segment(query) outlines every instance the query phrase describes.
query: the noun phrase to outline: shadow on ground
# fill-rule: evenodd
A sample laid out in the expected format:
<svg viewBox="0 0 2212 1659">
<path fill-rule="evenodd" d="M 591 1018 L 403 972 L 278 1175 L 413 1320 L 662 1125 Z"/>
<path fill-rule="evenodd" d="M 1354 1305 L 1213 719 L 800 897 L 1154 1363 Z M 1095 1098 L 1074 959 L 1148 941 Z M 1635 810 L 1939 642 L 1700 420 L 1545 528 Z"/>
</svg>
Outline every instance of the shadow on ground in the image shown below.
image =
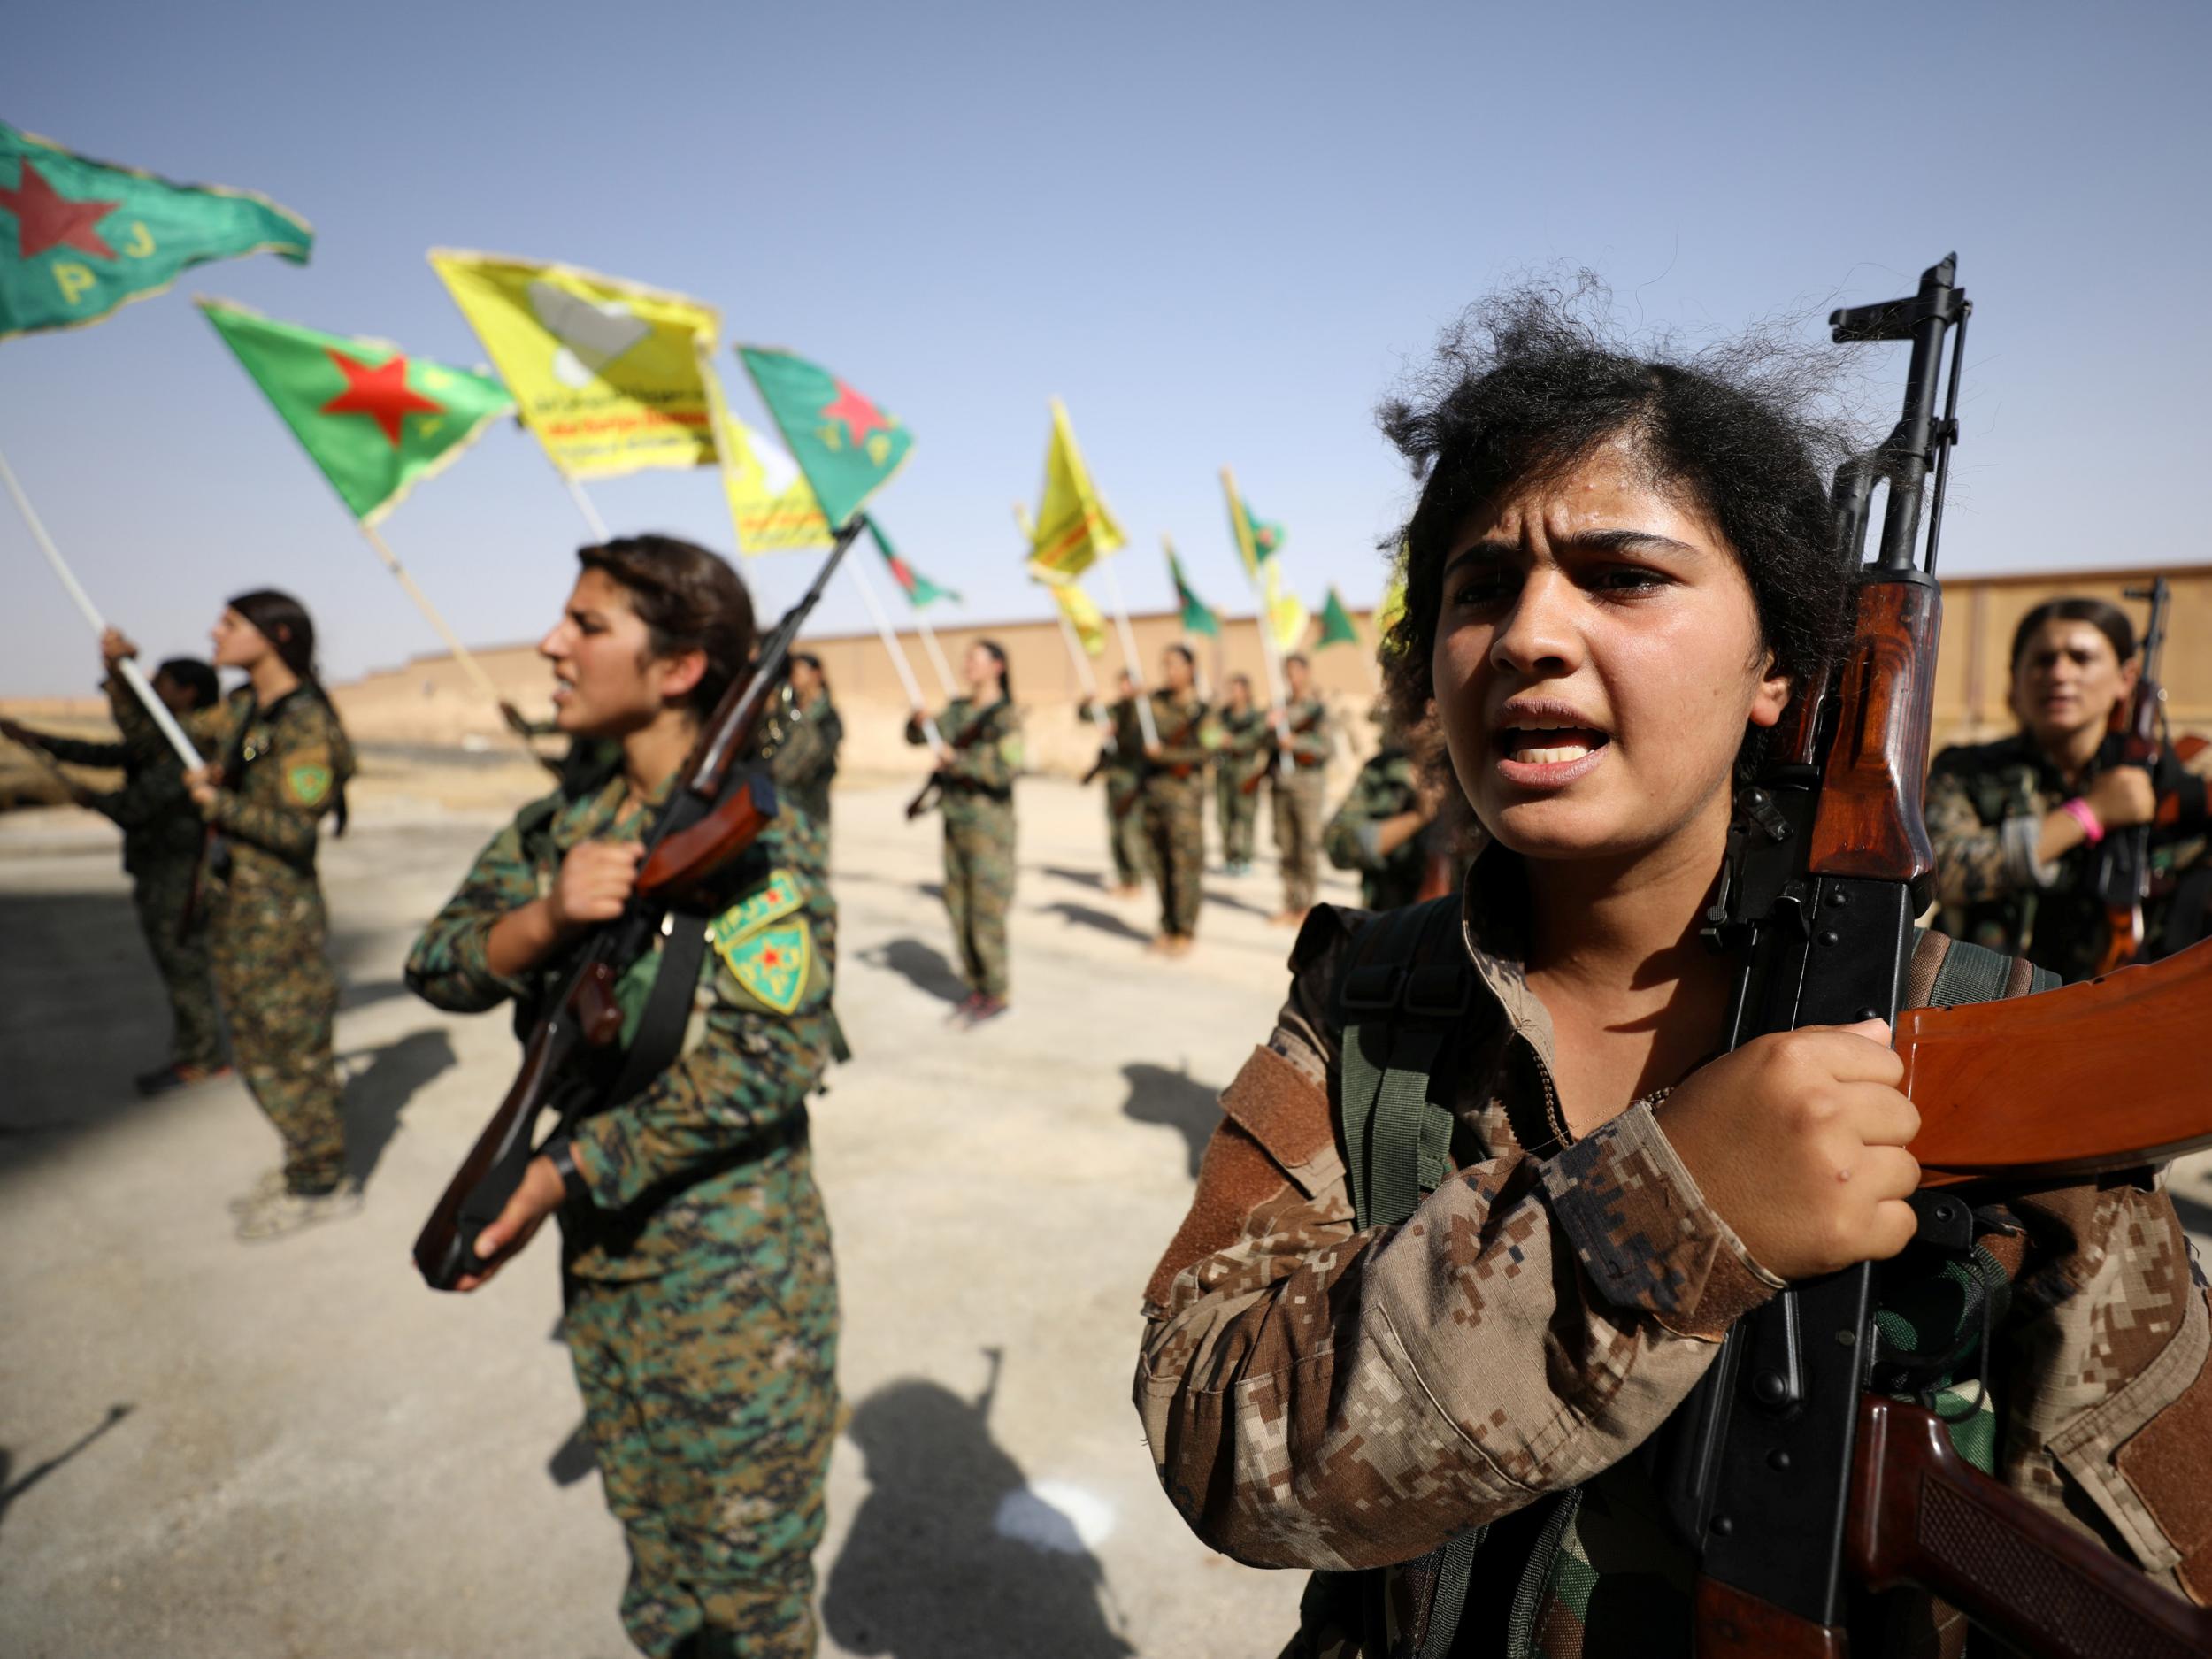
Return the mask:
<svg viewBox="0 0 2212 1659">
<path fill-rule="evenodd" d="M 591 1441 L 587 1423 L 580 1421 L 548 1461 L 547 1472 L 556 1485 L 565 1489 L 596 1471 L 595 1452 Z"/>
<path fill-rule="evenodd" d="M 1242 911 L 1266 918 L 1273 916 L 1276 912 L 1232 895 L 1210 888 L 1201 888 L 1203 903 Z"/>
<path fill-rule="evenodd" d="M 1050 1655 L 1055 1659 L 1118 1659 L 1133 1652 L 1102 1606 L 1105 1573 L 1066 1517 L 1032 1493 L 1021 1468 L 992 1439 L 987 1421 L 993 1387 L 972 1403 L 934 1381 L 909 1378 L 887 1385 L 857 1406 L 846 1432 L 864 1456 L 870 1488 L 826 1584 L 823 1622 L 833 1639 L 849 1653 L 910 1659 L 970 1659 L 978 1655 Z"/>
<path fill-rule="evenodd" d="M 0 1524 L 4 1524 L 6 1513 L 14 1502 L 30 1488 L 86 1450 L 93 1443 L 127 1417 L 135 1408 L 130 1403 L 111 1404 L 103 1420 L 66 1448 L 12 1479 L 12 1456 L 6 1448 L 0 1448 Z"/>
<path fill-rule="evenodd" d="M 968 996 L 968 987 L 943 953 L 915 938 L 902 937 L 887 941 L 883 945 L 858 953 L 859 961 L 896 973 L 924 992 L 948 1002 L 959 1003 Z"/>
<path fill-rule="evenodd" d="M 1093 871 L 1080 871 L 1059 866 L 1047 865 L 1041 867 L 1041 873 L 1046 876 L 1103 892 L 1109 889 L 1108 879 L 1102 873 Z"/>
<path fill-rule="evenodd" d="M 347 1136 L 349 1172 L 365 1186 L 394 1133 L 405 1104 L 424 1085 L 457 1064 L 449 1036 L 443 1027 L 430 1027 L 412 1033 L 379 1048 L 340 1056 L 342 1068 L 366 1058 L 367 1064 L 351 1076 L 344 1089 L 343 1108 Z M 483 1114 L 488 1118 L 497 1100 L 487 1097 Z"/>
<path fill-rule="evenodd" d="M 1138 1123 L 1170 1126 L 1185 1139 L 1188 1172 L 1195 1180 L 1206 1146 L 1222 1118 L 1217 1088 L 1190 1078 L 1186 1068 L 1173 1071 L 1148 1063 L 1132 1063 L 1121 1067 L 1130 1090 L 1122 1110 L 1125 1116 Z"/>
<path fill-rule="evenodd" d="M 1131 925 L 1121 918 L 1094 908 L 1068 901 L 1061 901 L 1039 908 L 1040 913 L 1058 916 L 1069 924 L 1087 926 L 1113 936 L 1143 943 L 1149 942 L 1152 935 Z"/>
</svg>

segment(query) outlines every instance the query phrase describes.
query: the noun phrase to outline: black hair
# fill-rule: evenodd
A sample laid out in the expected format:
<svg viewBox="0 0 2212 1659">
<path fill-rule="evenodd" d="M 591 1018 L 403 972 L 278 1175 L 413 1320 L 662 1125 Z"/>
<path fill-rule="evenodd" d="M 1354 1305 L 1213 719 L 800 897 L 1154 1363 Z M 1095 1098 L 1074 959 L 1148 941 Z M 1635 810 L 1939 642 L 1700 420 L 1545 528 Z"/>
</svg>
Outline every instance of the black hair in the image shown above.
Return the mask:
<svg viewBox="0 0 2212 1659">
<path fill-rule="evenodd" d="M 756 643 L 755 612 L 747 586 L 726 560 L 699 545 L 662 534 L 623 537 L 579 549 L 578 558 L 584 570 L 598 570 L 626 590 L 632 611 L 647 626 L 651 655 L 672 657 L 696 649 L 705 654 L 706 668 L 685 703 L 702 718 L 710 713 L 751 659 Z"/>
<path fill-rule="evenodd" d="M 1443 561 L 1469 518 L 1512 487 L 1562 476 L 1609 439 L 1625 434 L 1650 483 L 1691 502 L 1710 518 L 1739 560 L 1752 590 L 1763 645 L 1801 691 L 1839 652 L 1848 624 L 1848 592 L 1825 479 L 1854 445 L 1826 410 L 1835 357 L 1791 346 L 1764 334 L 1685 357 L 1664 342 L 1634 349 L 1612 338 L 1601 287 L 1586 274 L 1568 288 L 1520 287 L 1481 301 L 1441 334 L 1433 363 L 1405 396 L 1379 408 L 1379 424 L 1423 482 L 1412 515 L 1384 544 L 1398 552 L 1406 580 L 1404 611 L 1385 637 L 1386 690 L 1405 730 L 1416 728 L 1433 694 L 1432 656 L 1440 612 Z M 1766 733 L 1750 727 L 1739 756 L 1740 771 L 1755 766 Z"/>
<path fill-rule="evenodd" d="M 1294 663 L 1310 671 L 1310 658 L 1302 652 L 1291 652 L 1283 658 L 1283 664 L 1286 669 Z"/>
<path fill-rule="evenodd" d="M 2031 637 L 2046 623 L 2055 620 L 2082 621 L 2093 625 L 2110 642 L 2118 663 L 2124 666 L 2135 656 L 2137 646 L 2132 622 L 2124 611 L 2109 602 L 2088 596 L 2062 596 L 2044 602 L 2028 611 L 2016 626 L 2011 643 L 2009 666 L 2016 674 Z"/>
<path fill-rule="evenodd" d="M 1179 641 L 1171 641 L 1164 648 L 1164 651 L 1179 654 L 1187 664 L 1195 669 L 1195 658 L 1189 647 Z"/>
<path fill-rule="evenodd" d="M 265 638 L 288 669 L 301 680 L 303 688 L 324 703 L 334 723 L 341 724 L 336 710 L 319 680 L 315 651 L 316 632 L 311 617 L 299 600 L 280 590 L 261 588 L 236 595 L 228 601 L 227 608 L 238 613 Z M 334 803 L 334 833 L 342 836 L 348 826 L 349 812 L 343 783 L 338 785 Z M 234 763 L 227 763 L 226 771 L 234 770 Z"/>
<path fill-rule="evenodd" d="M 983 649 L 992 659 L 999 671 L 1002 698 L 1009 702 L 1012 701 L 1012 694 L 1009 660 L 1006 651 L 999 642 L 989 639 L 977 639 L 972 642 L 974 647 Z"/>
<path fill-rule="evenodd" d="M 192 708 L 196 710 L 208 709 L 221 700 L 219 680 L 216 671 L 209 663 L 198 658 L 180 657 L 163 660 L 157 671 L 157 677 L 166 676 L 193 697 Z"/>
<path fill-rule="evenodd" d="M 1242 671 L 1237 671 L 1229 674 L 1224 681 L 1224 690 L 1241 683 L 1249 693 L 1252 687 L 1252 682 L 1249 675 Z"/>
</svg>

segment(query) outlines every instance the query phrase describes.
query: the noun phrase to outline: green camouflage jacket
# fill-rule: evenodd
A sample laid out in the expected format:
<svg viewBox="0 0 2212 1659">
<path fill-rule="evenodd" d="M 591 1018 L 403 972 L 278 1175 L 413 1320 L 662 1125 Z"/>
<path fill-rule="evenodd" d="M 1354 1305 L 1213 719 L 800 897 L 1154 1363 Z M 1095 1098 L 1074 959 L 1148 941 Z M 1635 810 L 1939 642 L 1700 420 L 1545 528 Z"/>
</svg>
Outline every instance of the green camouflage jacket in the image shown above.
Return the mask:
<svg viewBox="0 0 2212 1659">
<path fill-rule="evenodd" d="M 1732 1323 L 1778 1287 L 1709 1203 L 1660 1128 L 1663 1090 L 1578 1140 L 1555 1110 L 1550 1017 L 1525 984 L 1510 895 L 1518 862 L 1493 848 L 1464 888 L 1463 936 L 1478 986 L 1454 1069 L 1455 1168 L 1404 1225 L 1356 1232 L 1334 1100 L 1340 1068 L 1331 991 L 1360 913 L 1318 906 L 1293 950 L 1293 987 L 1271 1033 L 1226 1088 L 1189 1214 L 1148 1284 L 1134 1399 L 1167 1496 L 1202 1540 L 1254 1566 L 1383 1572 L 1377 1604 L 1316 1588 L 1286 1655 L 1310 1659 L 1379 1659 L 1413 1616 L 1412 1564 L 1463 1529 L 1491 1522 L 1455 1653 L 1581 1659 L 1686 1652 L 1692 1560 L 1661 1523 L 1635 1451 L 1686 1397 Z M 2012 1291 L 1993 1396 L 2003 1423 L 1996 1472 L 2044 1511 L 2200 1601 L 2212 1593 L 2212 1522 L 2200 1496 L 2212 1482 L 2212 1321 L 2162 1177 L 2012 1195 Z M 1955 1653 L 1958 1622 L 1924 1601 L 1891 1654 Z M 1559 1534 L 1537 1527 L 1551 1497 L 1581 1489 Z"/>
<path fill-rule="evenodd" d="M 119 678 L 111 678 L 105 687 L 123 741 L 96 742 L 36 733 L 37 744 L 54 759 L 71 764 L 121 770 L 125 780 L 119 789 L 95 795 L 89 804 L 123 830 L 123 862 L 126 871 L 137 873 L 161 863 L 189 863 L 198 858 L 204 841 L 204 823 L 185 788 L 182 764 L 128 687 Z M 190 726 L 200 722 L 188 723 L 188 733 L 205 753 L 209 746 Z"/>
<path fill-rule="evenodd" d="M 1413 902 L 1420 890 L 1426 858 L 1426 834 L 1415 835 L 1386 856 L 1379 851 L 1379 827 L 1383 821 L 1417 809 L 1420 803 L 1414 762 L 1404 750 L 1386 745 L 1364 764 L 1347 796 L 1324 830 L 1320 848 L 1335 867 L 1361 872 L 1363 907 L 1373 910 L 1393 910 Z"/>
<path fill-rule="evenodd" d="M 1234 784 L 1240 785 L 1250 776 L 1269 746 L 1269 733 L 1265 710 L 1251 706 L 1240 714 L 1221 704 L 1215 705 L 1210 716 L 1217 773 Z"/>
<path fill-rule="evenodd" d="M 1190 788 L 1193 780 L 1200 779 L 1212 753 L 1211 742 L 1215 735 L 1208 718 L 1208 705 L 1192 691 L 1178 699 L 1164 689 L 1149 693 L 1154 727 L 1159 735 L 1160 753 L 1145 757 L 1144 787 L 1147 791 Z M 1143 753 L 1141 728 L 1137 733 L 1140 755 Z"/>
<path fill-rule="evenodd" d="M 1936 861 L 1942 927 L 1953 936 L 2009 954 L 2022 955 L 2071 981 L 2094 973 L 2109 937 L 2106 914 L 2093 890 L 2099 855 L 2095 849 L 2079 845 L 2047 865 L 2036 860 L 2043 818 L 2076 793 L 2039 746 L 2023 733 L 1986 744 L 1947 748 L 1932 762 L 1924 810 Z M 2152 895 L 2146 906 L 2146 935 L 2154 941 L 2161 936 L 2177 872 L 2195 866 L 2205 858 L 2202 781 L 2193 780 L 2193 808 L 2173 829 L 2159 829 L 2152 837 Z M 2116 757 L 2116 742 L 2107 743 L 2081 781 L 2084 786 Z"/>
<path fill-rule="evenodd" d="M 1012 811 L 1013 784 L 1025 764 L 1020 717 L 1017 707 L 1003 697 L 979 710 L 968 697 L 956 697 L 934 717 L 939 734 L 953 752 L 950 759 L 937 770 L 941 783 L 940 807 L 948 824 L 960 825 Z M 905 731 L 908 742 L 918 745 L 928 741 L 918 719 L 910 719 Z"/>
<path fill-rule="evenodd" d="M 818 692 L 803 708 L 797 704 L 788 686 L 780 687 L 765 724 L 760 750 L 768 757 L 771 774 L 780 792 L 787 793 L 802 809 L 824 826 L 829 824 L 831 784 L 836 773 L 842 737 L 841 718 L 826 693 Z"/>
<path fill-rule="evenodd" d="M 603 1279 L 653 1277 L 695 1251 L 749 1243 L 768 1217 L 789 1213 L 808 1173 L 806 1099 L 824 1074 L 832 1045 L 835 909 L 826 881 L 826 839 L 817 820 L 785 810 L 768 825 L 750 852 L 713 881 L 700 911 L 709 941 L 680 1058 L 635 1095 L 583 1118 L 572 1137 L 591 1195 L 562 1210 L 565 1265 L 576 1277 Z M 617 818 L 625 787 L 618 771 L 564 788 L 528 806 L 480 852 L 462 885 L 418 940 L 405 969 L 409 987 L 441 1009 L 474 1013 L 512 1000 L 518 1035 L 525 1034 L 565 978 L 560 958 L 529 974 L 505 978 L 491 972 L 485 950 L 492 926 L 507 913 L 549 893 L 565 852 L 586 839 L 635 839 L 647 826 L 643 808 Z M 659 965 L 658 944 L 618 986 L 629 1039 Z"/>
<path fill-rule="evenodd" d="M 1287 731 L 1281 745 L 1288 749 L 1299 774 L 1310 774 L 1317 778 L 1325 767 L 1334 747 L 1333 727 L 1327 703 L 1319 695 L 1310 695 L 1286 702 L 1285 710 Z"/>
<path fill-rule="evenodd" d="M 228 849 L 231 881 L 280 888 L 313 880 L 320 819 L 341 803 L 345 785 L 357 770 L 354 750 L 332 706 L 311 689 L 295 689 L 262 710 L 249 687 L 240 687 L 221 704 L 186 720 L 187 733 L 212 758 L 232 767 L 209 821 L 220 833 Z M 133 741 L 134 726 L 161 741 L 142 709 L 125 727 L 126 742 Z"/>
</svg>

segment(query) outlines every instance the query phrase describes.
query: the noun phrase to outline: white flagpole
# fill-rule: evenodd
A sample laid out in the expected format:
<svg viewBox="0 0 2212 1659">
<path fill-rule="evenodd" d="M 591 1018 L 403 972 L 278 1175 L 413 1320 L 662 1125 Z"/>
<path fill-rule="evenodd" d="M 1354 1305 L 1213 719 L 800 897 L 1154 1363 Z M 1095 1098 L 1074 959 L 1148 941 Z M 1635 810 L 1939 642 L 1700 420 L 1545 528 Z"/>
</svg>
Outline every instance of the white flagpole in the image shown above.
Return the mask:
<svg viewBox="0 0 2212 1659">
<path fill-rule="evenodd" d="M 949 702 L 960 694 L 947 659 L 922 611 L 914 607 L 911 616 L 946 697 Z"/>
<path fill-rule="evenodd" d="M 42 551 L 96 635 L 104 634 L 108 625 L 46 531 L 4 454 L 0 455 L 0 477 Z M 114 664 L 188 771 L 202 766 L 205 761 L 133 658 L 118 658 Z"/>
<path fill-rule="evenodd" d="M 1136 688 L 1135 706 L 1147 748 L 1157 747 L 1161 740 L 1151 710 L 1146 681 L 1135 646 L 1133 632 L 1112 557 L 1108 556 L 1098 562 L 1105 567 L 1125 664 Z"/>
<path fill-rule="evenodd" d="M 942 741 L 932 716 L 927 712 L 918 683 L 876 594 L 860 563 L 848 561 L 847 566 L 859 589 L 910 701 L 910 705 L 933 749 L 940 746 Z"/>
<path fill-rule="evenodd" d="M 1056 594 L 1054 599 L 1055 613 L 1082 693 L 1091 704 L 1094 721 L 1102 733 L 1110 738 L 1110 721 L 1102 706 L 1099 685 L 1072 624 Z M 1012 511 L 1025 540 L 1034 546 L 1033 523 L 1024 503 L 1016 502 Z M 1043 580 L 1031 565 L 1032 579 L 1049 590 L 1056 585 Z"/>
<path fill-rule="evenodd" d="M 495 705 L 502 705 L 506 701 L 476 657 L 470 652 L 375 529 L 365 521 L 359 525 L 362 534 L 404 590 L 444 641 L 457 663 Z"/>
<path fill-rule="evenodd" d="M 563 472 L 561 476 L 570 495 L 596 541 L 603 543 L 611 538 L 609 528 L 579 480 Z"/>
</svg>

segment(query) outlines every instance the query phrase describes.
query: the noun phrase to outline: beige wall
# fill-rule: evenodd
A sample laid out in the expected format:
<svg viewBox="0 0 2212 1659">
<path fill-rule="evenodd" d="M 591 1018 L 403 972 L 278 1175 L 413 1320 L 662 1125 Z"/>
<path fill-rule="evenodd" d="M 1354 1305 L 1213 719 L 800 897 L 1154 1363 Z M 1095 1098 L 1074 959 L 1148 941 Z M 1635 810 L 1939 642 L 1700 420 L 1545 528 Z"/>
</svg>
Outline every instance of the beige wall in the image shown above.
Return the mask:
<svg viewBox="0 0 2212 1659">
<path fill-rule="evenodd" d="M 1943 647 L 1937 674 L 1936 743 L 1994 735 L 2012 728 L 2005 709 L 2009 634 L 2025 611 L 2056 594 L 2084 594 L 2116 600 L 2139 619 L 2145 608 L 2122 593 L 2162 572 L 2173 586 L 2172 640 L 2164 666 L 2174 726 L 2212 733 L 2212 564 L 2164 569 L 1955 579 L 1947 582 Z M 333 689 L 349 726 L 363 742 L 449 744 L 471 736 L 503 742 L 497 716 L 451 659 L 436 655 Z M 1095 755 L 1096 739 L 1073 715 L 1079 684 L 1056 623 L 1045 620 L 979 626 L 946 625 L 938 637 L 955 670 L 969 641 L 989 636 L 1006 649 L 1018 700 L 1025 705 L 1033 764 L 1038 770 L 1080 772 Z M 848 725 L 848 774 L 875 776 L 913 772 L 917 759 L 899 741 L 906 701 L 879 641 L 868 634 L 810 637 L 804 645 L 822 658 Z M 1373 699 L 1373 682 L 1363 651 L 1345 646 L 1310 654 L 1317 682 L 1343 718 L 1357 752 L 1372 747 L 1362 713 Z M 532 646 L 484 649 L 479 658 L 504 694 L 534 716 L 546 711 L 549 680 Z M 1194 641 L 1205 680 L 1240 669 L 1265 687 L 1257 633 L 1248 618 L 1226 623 L 1222 641 Z M 1181 635 L 1173 612 L 1134 618 L 1138 652 L 1148 673 L 1156 673 L 1160 648 Z M 48 698 L 8 703 L 4 711 L 28 719 L 100 713 L 98 698 Z M 933 707 L 941 699 L 935 677 L 914 634 L 904 635 L 914 668 Z M 1111 639 L 1094 671 L 1107 684 L 1123 662 L 1118 639 Z M 1362 612 L 1358 624 L 1371 640 L 1370 618 Z"/>
</svg>

